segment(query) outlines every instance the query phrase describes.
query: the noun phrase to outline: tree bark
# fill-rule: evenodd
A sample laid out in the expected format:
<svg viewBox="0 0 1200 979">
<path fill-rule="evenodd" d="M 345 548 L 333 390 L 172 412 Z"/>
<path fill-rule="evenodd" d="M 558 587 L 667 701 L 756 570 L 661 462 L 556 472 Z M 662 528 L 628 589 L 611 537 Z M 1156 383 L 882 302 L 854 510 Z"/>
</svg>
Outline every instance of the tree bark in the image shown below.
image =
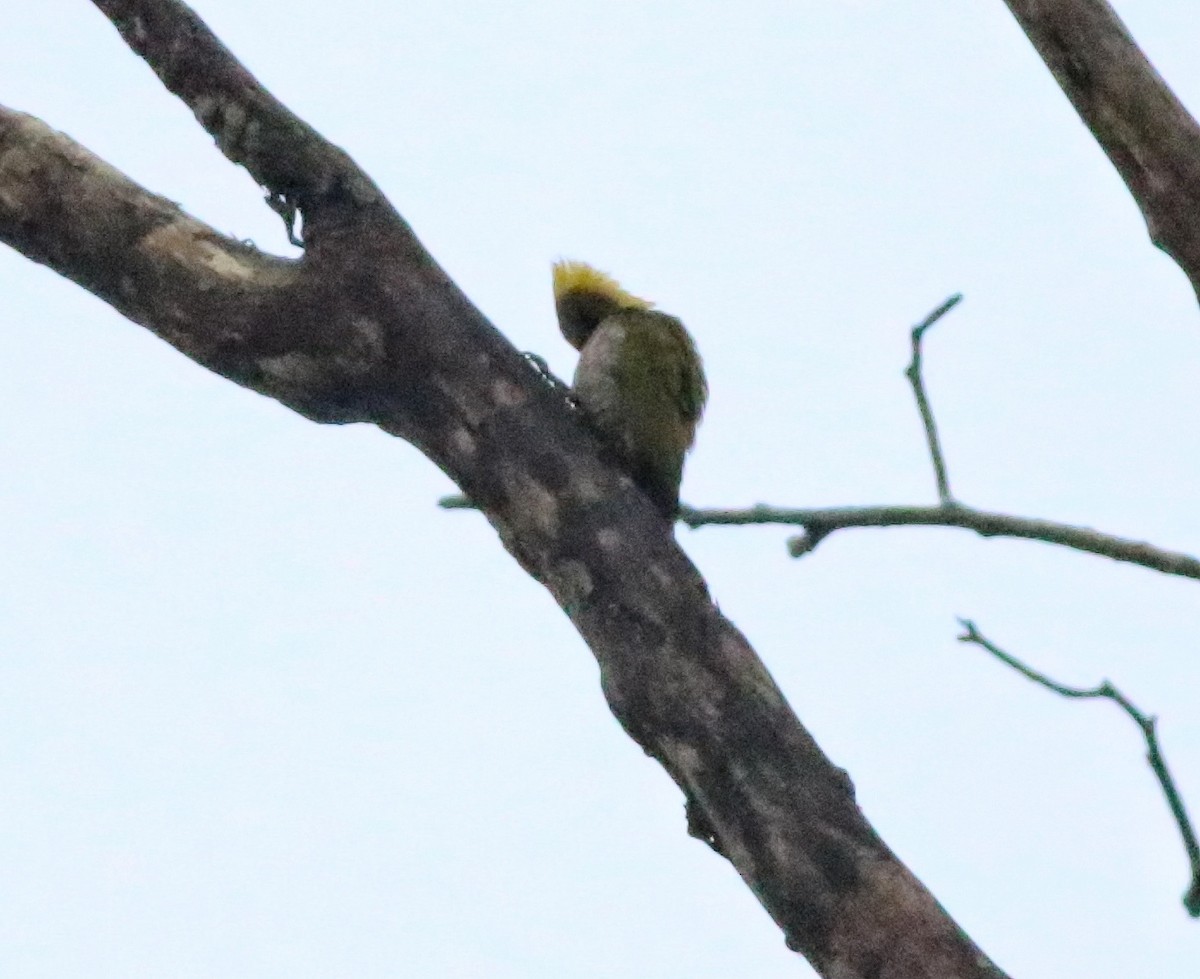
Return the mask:
<svg viewBox="0 0 1200 979">
<path fill-rule="evenodd" d="M 1179 264 L 1200 299 L 1200 174 L 1200 127 L 1146 58 L 1107 0 L 1004 0 L 1014 16 L 1126 184 L 1143 215 L 1151 240 Z"/>
<path fill-rule="evenodd" d="M 676 544 L 670 526 L 626 476 L 611 465 L 563 396 L 502 337 L 449 279 L 366 175 L 265 91 L 186 6 L 174 0 L 93 0 L 168 88 L 190 107 L 230 160 L 247 168 L 280 213 L 302 215 L 304 256 L 287 261 L 220 235 L 27 115 L 0 109 L 0 240 L 76 282 L 209 369 L 324 423 L 368 422 L 413 443 L 454 480 L 483 512 L 521 567 L 547 587 L 594 652 L 608 704 L 627 732 L 668 771 L 686 795 L 689 831 L 728 859 L 781 928 L 790 947 L 806 956 L 820 974 L 841 979 L 993 979 L 1003 976 L 881 841 L 856 805 L 849 777 L 820 752 L 743 636 L 715 607 L 698 572 Z"/>
</svg>

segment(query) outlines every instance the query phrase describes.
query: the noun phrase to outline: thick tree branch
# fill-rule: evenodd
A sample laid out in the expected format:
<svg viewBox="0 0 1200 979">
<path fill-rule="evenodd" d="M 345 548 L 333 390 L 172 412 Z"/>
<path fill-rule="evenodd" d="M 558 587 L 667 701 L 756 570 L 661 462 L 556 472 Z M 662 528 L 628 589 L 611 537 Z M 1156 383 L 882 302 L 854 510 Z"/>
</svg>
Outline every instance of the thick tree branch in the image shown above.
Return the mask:
<svg viewBox="0 0 1200 979">
<path fill-rule="evenodd" d="M 1120 538 L 1087 528 L 1048 521 L 979 510 L 962 504 L 929 506 L 873 506 L 818 508 L 784 508 L 761 505 L 743 509 L 701 509 L 683 508 L 680 518 L 687 526 L 773 524 L 801 526 L 805 532 L 788 540 L 789 551 L 795 558 L 808 553 L 835 530 L 857 527 L 933 526 L 968 529 L 984 537 L 1010 537 L 1040 541 L 1139 565 L 1163 573 L 1200 579 L 1200 560 L 1186 554 L 1166 550 L 1147 543 Z"/>
<path fill-rule="evenodd" d="M 1104 0 L 1005 0 L 1016 19 L 1126 184 L 1143 215 L 1152 241 L 1179 264 L 1200 297 L 1200 169 L 1200 127 L 1145 57 L 1111 6 Z"/>
<path fill-rule="evenodd" d="M 255 354 L 246 350 L 240 338 L 270 332 L 266 324 L 304 323 L 303 306 L 297 302 L 304 290 L 299 263 L 276 258 L 225 236 L 184 213 L 175 203 L 150 193 L 66 137 L 32 117 L 0 107 L 0 225 L 5 243 L 68 277 L 209 368 L 288 402 L 287 383 L 272 386 L 266 379 L 279 371 L 271 359 L 292 349 L 293 339 L 272 345 L 264 339 Z"/>
<path fill-rule="evenodd" d="M 1107 679 L 1094 688 L 1071 687 L 1057 682 L 998 647 L 981 634 L 972 620 L 959 619 L 965 632 L 958 637 L 960 642 L 977 645 L 1031 681 L 1067 699 L 1108 699 L 1117 704 L 1138 726 L 1146 743 L 1148 763 L 1160 785 L 1180 834 L 1190 866 L 1191 880 L 1183 899 L 1184 907 L 1192 917 L 1200 917 L 1200 847 L 1181 795 L 1170 772 L 1161 750 L 1157 733 L 1157 719 L 1142 712 L 1117 688 Z"/>
<path fill-rule="evenodd" d="M 721 615 L 666 524 L 628 477 L 604 464 L 589 429 L 578 422 L 564 397 L 503 339 L 435 264 L 399 217 L 351 162 L 272 100 L 183 4 L 170 0 L 96 2 L 215 135 L 227 156 L 249 168 L 277 202 L 294 203 L 305 215 L 305 257 L 293 263 L 268 258 L 218 236 L 42 126 L 11 113 L 0 119 L 0 239 L 73 279 L 209 368 L 322 421 L 367 421 L 416 444 L 477 503 L 514 557 L 553 594 L 598 658 L 604 695 L 623 727 L 676 779 L 687 799 L 691 830 L 729 859 L 796 948 L 825 976 L 902 979 L 978 979 L 1002 976 L 875 834 L 854 802 L 851 786 L 799 722 L 742 634 Z M 88 234 L 89 221 L 113 234 Z"/>
<path fill-rule="evenodd" d="M 400 220 L 377 187 L 344 152 L 323 138 L 270 94 L 228 51 L 193 11 L 181 3 L 166 3 L 155 0 L 92 0 L 114 25 L 128 45 L 148 63 L 168 90 L 188 106 L 228 159 L 246 168 L 256 182 L 267 189 L 267 202 L 282 215 L 291 235 L 297 212 L 303 216 L 305 245 L 311 246 L 323 224 L 335 230 L 349 215 L 360 228 L 368 211 L 377 210 L 389 225 Z"/>
</svg>

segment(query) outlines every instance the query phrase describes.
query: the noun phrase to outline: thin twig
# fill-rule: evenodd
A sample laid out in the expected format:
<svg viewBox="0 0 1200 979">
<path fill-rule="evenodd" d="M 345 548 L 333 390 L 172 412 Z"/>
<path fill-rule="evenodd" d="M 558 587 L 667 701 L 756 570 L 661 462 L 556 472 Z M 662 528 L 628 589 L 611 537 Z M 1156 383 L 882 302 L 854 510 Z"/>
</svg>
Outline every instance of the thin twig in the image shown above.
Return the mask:
<svg viewBox="0 0 1200 979">
<path fill-rule="evenodd" d="M 1184 907 L 1192 917 L 1200 917 L 1200 846 L 1180 794 L 1161 751 L 1156 730 L 1156 717 L 1144 714 L 1107 679 L 1094 688 L 1071 687 L 1057 682 L 998 647 L 982 635 L 972 621 L 960 618 L 959 622 L 965 631 L 958 637 L 959 641 L 979 646 L 1030 680 L 1066 698 L 1079 699 L 1107 699 L 1117 703 L 1141 730 L 1147 746 L 1147 760 L 1162 789 L 1179 830 L 1191 869 L 1191 883 L 1183 898 Z"/>
<path fill-rule="evenodd" d="M 933 526 L 962 528 L 986 537 L 1009 537 L 1040 541 L 1139 565 L 1156 571 L 1200 580 L 1200 560 L 1187 554 L 1166 550 L 1150 544 L 1106 534 L 1089 528 L 980 510 L 958 503 L 934 506 L 875 506 L 820 508 L 781 508 L 763 505 L 742 509 L 705 509 L 681 508 L 680 520 L 691 528 L 709 525 L 790 525 L 804 527 L 804 533 L 788 540 L 789 553 L 795 558 L 809 553 L 827 536 L 840 529 L 858 527 Z"/>
<path fill-rule="evenodd" d="M 911 331 L 912 358 L 904 373 L 911 384 L 918 409 L 920 413 L 934 470 L 939 500 L 944 504 L 951 504 L 953 500 L 949 485 L 947 469 L 938 434 L 935 420 L 924 385 L 922 370 L 922 344 L 924 333 L 962 301 L 962 293 L 956 293 L 948 298 Z"/>
</svg>

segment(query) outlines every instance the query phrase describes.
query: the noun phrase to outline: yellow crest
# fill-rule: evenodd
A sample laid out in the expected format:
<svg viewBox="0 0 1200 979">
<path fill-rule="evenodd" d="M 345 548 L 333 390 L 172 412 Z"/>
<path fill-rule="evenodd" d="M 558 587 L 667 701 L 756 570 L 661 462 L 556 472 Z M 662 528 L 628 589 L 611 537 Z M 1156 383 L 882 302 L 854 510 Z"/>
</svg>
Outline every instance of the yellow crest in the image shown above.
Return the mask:
<svg viewBox="0 0 1200 979">
<path fill-rule="evenodd" d="M 624 309 L 639 309 L 644 310 L 653 308 L 653 303 L 635 296 L 623 289 L 613 277 L 583 262 L 561 260 L 553 264 L 553 290 L 556 301 L 570 293 L 588 293 L 602 297 Z"/>
</svg>

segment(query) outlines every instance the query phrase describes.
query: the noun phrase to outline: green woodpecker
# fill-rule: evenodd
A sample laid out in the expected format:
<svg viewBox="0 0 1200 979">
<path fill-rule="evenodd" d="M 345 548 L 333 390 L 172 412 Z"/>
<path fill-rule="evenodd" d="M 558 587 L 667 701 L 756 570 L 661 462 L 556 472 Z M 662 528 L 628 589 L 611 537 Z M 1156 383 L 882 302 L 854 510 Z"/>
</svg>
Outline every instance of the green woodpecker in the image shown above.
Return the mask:
<svg viewBox="0 0 1200 979">
<path fill-rule="evenodd" d="M 576 400 L 602 438 L 617 454 L 628 472 L 669 517 L 677 513 L 684 458 L 691 445 L 708 396 L 701 358 L 681 320 L 653 309 L 653 304 L 626 292 L 612 277 L 582 262 L 560 261 L 553 265 L 553 288 L 558 322 L 565 339 L 580 352 L 573 385 Z"/>
</svg>

